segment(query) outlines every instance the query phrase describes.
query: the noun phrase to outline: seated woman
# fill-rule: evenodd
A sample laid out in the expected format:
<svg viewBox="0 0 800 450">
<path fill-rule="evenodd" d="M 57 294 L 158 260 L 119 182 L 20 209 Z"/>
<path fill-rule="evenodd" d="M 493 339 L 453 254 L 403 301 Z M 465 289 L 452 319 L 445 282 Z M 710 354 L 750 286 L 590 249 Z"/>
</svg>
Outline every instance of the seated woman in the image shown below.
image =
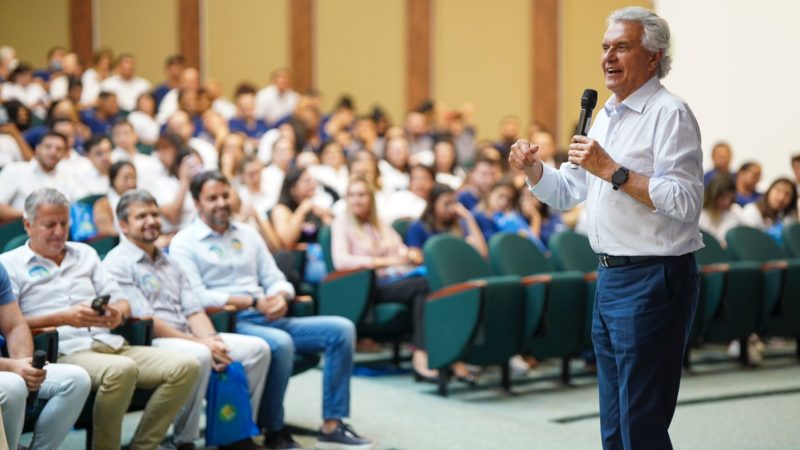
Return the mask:
<svg viewBox="0 0 800 450">
<path fill-rule="evenodd" d="M 742 224 L 741 219 L 741 207 L 735 203 L 736 193 L 736 186 L 731 176 L 723 175 L 714 176 L 705 189 L 703 207 L 699 221 L 700 228 L 714 236 L 722 246 L 726 246 L 725 236 L 727 231 Z"/>
<path fill-rule="evenodd" d="M 772 183 L 765 194 L 755 202 L 749 203 L 742 208 L 741 219 L 743 224 L 749 226 L 763 230 L 780 244 L 782 240 L 782 231 L 785 224 L 798 222 L 798 212 L 797 208 L 798 198 L 797 190 L 793 182 L 787 178 L 779 178 Z"/>
<path fill-rule="evenodd" d="M 351 178 L 346 195 L 346 209 L 344 213 L 336 217 L 331 226 L 331 250 L 334 267 L 338 270 L 365 268 L 375 269 L 376 274 L 375 303 L 404 303 L 412 309 L 414 341 L 415 348 L 412 360 L 412 365 L 418 377 L 434 377 L 437 373 L 427 368 L 427 356 L 424 350 L 423 327 L 423 310 L 425 299 L 429 291 L 426 279 L 418 276 L 411 276 L 415 266 L 421 262 L 421 254 L 417 251 L 409 250 L 403 243 L 401 238 L 393 228 L 378 218 L 375 200 L 375 187 L 368 182 L 366 178 L 356 176 Z"/>
<path fill-rule="evenodd" d="M 521 193 L 520 203 L 519 204 L 520 212 L 527 222 L 526 236 L 539 245 L 537 241 L 541 242 L 541 246 L 547 247 L 550 237 L 559 232 L 569 229 L 561 212 L 550 207 L 543 203 L 525 188 Z"/>
<path fill-rule="evenodd" d="M 254 155 L 246 155 L 239 162 L 237 171 L 239 184 L 237 191 L 239 207 L 237 219 L 254 225 L 261 233 L 270 251 L 274 253 L 282 249 L 282 245 L 271 223 L 267 218 L 267 213 L 273 206 L 272 197 L 263 192 L 261 180 L 263 165 Z"/>
<path fill-rule="evenodd" d="M 437 183 L 431 192 L 428 203 L 419 220 L 412 223 L 406 234 L 406 243 L 410 248 L 421 251 L 426 241 L 431 237 L 440 233 L 451 233 L 464 238 L 483 257 L 488 256 L 488 247 L 481 231 L 473 216 L 457 199 L 454 190 L 449 186 Z"/>
<path fill-rule="evenodd" d="M 316 205 L 314 201 L 317 186 L 315 181 L 305 168 L 295 168 L 286 173 L 277 205 L 272 209 L 271 220 L 283 247 L 290 249 L 295 247 L 300 243 L 312 243 L 317 241 L 317 235 L 321 226 L 330 224 L 333 217 L 329 210 Z"/>
</svg>

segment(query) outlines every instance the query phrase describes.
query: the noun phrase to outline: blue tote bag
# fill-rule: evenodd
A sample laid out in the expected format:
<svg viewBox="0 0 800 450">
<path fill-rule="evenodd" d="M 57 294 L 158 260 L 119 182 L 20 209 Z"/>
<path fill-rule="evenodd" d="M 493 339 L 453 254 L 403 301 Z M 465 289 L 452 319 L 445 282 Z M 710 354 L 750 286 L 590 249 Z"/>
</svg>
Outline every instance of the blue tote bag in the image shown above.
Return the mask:
<svg viewBox="0 0 800 450">
<path fill-rule="evenodd" d="M 214 446 L 227 445 L 250 437 L 259 434 L 259 430 L 252 418 L 252 410 L 250 405 L 248 384 L 243 367 L 240 362 L 233 362 L 222 372 L 212 371 L 207 392 L 207 404 L 206 411 L 207 417 L 205 434 L 206 446 Z"/>
</svg>

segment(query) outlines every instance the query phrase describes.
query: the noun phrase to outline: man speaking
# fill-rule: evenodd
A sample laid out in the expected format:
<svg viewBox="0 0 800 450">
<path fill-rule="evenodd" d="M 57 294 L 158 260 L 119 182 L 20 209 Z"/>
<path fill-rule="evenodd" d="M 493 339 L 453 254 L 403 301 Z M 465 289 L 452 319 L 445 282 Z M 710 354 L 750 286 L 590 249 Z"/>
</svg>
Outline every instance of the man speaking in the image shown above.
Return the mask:
<svg viewBox="0 0 800 450">
<path fill-rule="evenodd" d="M 631 7 L 613 12 L 608 19 L 608 28 L 603 39 L 601 64 L 606 86 L 613 94 L 599 113 L 587 137 L 573 136 L 569 149 L 569 161 L 580 166 L 578 171 L 563 163 L 559 171 L 541 163 L 536 148 L 522 139 L 513 145 L 509 158 L 510 166 L 525 172 L 531 192 L 544 202 L 559 209 L 568 209 L 585 200 L 590 243 L 599 257 L 598 286 L 594 309 L 592 337 L 597 358 L 603 449 L 672 449 L 668 428 L 676 407 L 684 349 L 698 300 L 699 284 L 693 252 L 703 247 L 698 224 L 703 198 L 702 154 L 699 128 L 688 104 L 665 89 L 659 81 L 670 71 L 669 28 L 665 20 L 645 8 Z"/>
</svg>

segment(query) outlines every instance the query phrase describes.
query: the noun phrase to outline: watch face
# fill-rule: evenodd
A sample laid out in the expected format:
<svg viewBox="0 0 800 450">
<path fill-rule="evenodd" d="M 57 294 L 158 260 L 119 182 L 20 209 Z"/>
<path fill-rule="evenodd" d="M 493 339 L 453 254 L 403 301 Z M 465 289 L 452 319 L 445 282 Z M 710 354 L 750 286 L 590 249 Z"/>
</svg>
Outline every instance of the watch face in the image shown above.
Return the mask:
<svg viewBox="0 0 800 450">
<path fill-rule="evenodd" d="M 626 182 L 628 177 L 628 170 L 624 167 L 620 167 L 613 173 L 612 178 L 612 184 L 618 187 Z"/>
</svg>

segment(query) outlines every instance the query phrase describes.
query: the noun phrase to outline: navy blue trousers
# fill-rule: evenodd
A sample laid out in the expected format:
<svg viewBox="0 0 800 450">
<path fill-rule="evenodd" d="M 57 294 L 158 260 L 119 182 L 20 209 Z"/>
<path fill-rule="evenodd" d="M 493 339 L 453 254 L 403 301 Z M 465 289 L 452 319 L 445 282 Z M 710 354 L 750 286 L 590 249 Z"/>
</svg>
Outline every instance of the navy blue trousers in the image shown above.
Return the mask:
<svg viewBox="0 0 800 450">
<path fill-rule="evenodd" d="M 682 360 L 699 296 L 699 279 L 694 254 L 673 257 L 666 257 L 631 265 L 611 268 L 598 267 L 598 286 L 593 316 L 592 337 L 597 359 L 602 444 L 605 450 L 649 450 L 672 449 L 668 429 L 675 410 L 682 370 Z"/>
</svg>

